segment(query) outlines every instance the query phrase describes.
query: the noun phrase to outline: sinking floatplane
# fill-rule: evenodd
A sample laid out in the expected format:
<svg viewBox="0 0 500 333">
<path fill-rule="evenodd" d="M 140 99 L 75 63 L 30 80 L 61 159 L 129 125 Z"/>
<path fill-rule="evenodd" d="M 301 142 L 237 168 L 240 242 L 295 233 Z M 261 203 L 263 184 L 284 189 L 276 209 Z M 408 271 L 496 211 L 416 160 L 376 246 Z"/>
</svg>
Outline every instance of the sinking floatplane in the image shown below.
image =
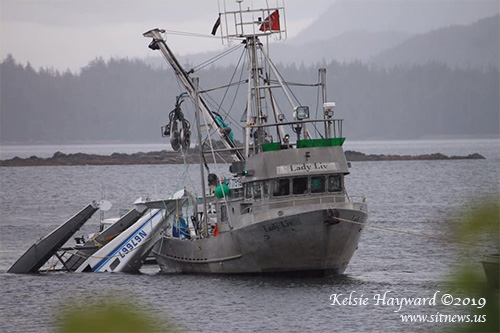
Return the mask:
<svg viewBox="0 0 500 333">
<path fill-rule="evenodd" d="M 227 111 L 220 105 L 213 105 L 209 89 L 200 89 L 198 77 L 192 76 L 194 70 L 185 70 L 167 44 L 165 36 L 169 31 L 154 29 L 143 34 L 151 40 L 148 48 L 160 51 L 175 73 L 184 90 L 176 102 L 167 125 L 162 128 L 163 135 L 170 138 L 173 148 L 185 154 L 190 144 L 190 125 L 183 113 L 179 99 L 185 95 L 193 101 L 198 135 L 197 153 L 200 160 L 201 193 L 199 197 L 199 214 L 192 216 L 187 238 L 165 232 L 152 250 L 163 272 L 194 273 L 240 273 L 303 272 L 307 271 L 343 273 L 357 248 L 361 233 L 367 220 L 367 205 L 364 197 L 348 195 L 344 181 L 349 172 L 343 149 L 342 119 L 334 118 L 335 103 L 327 100 L 326 69 L 319 69 L 320 82 L 312 84 L 295 84 L 284 79 L 270 58 L 266 44 L 269 38 L 282 39 L 286 37 L 285 11 L 283 5 L 278 2 L 276 7 L 252 8 L 242 6 L 242 1 L 236 1 L 240 8 L 220 12 L 212 33 L 220 32 L 222 40 L 241 47 L 244 55 L 238 63 L 247 67 L 233 73 L 247 73 L 248 77 L 237 82 L 232 79 L 224 89 L 243 83 L 247 87 L 234 90 L 246 92 L 247 98 L 242 108 L 233 107 Z M 322 108 L 313 113 L 320 115 L 319 119 L 312 119 L 313 112 L 299 102 L 292 89 L 292 85 L 316 87 L 323 99 Z M 207 164 L 217 163 L 216 154 L 231 155 L 229 180 L 211 172 Z M 243 112 L 242 145 L 235 140 L 230 119 L 238 118 Z M 216 146 L 214 140 L 220 140 L 224 146 Z"/>
<path fill-rule="evenodd" d="M 59 271 L 78 272 L 138 272 L 150 253 L 155 243 L 160 237 L 160 233 L 165 224 L 175 225 L 184 220 L 179 213 L 188 202 L 189 196 L 182 194 L 183 197 L 173 198 L 165 200 L 151 201 L 138 199 L 134 204 L 134 208 L 119 218 L 113 219 L 113 223 L 101 223 L 101 230 L 87 238 L 81 237 L 75 237 L 76 244 L 72 246 L 66 245 L 70 238 L 99 210 L 106 210 L 111 207 L 110 202 L 103 200 L 99 202 L 94 201 L 49 234 L 35 242 L 14 264 L 7 273 L 30 273 Z"/>
</svg>

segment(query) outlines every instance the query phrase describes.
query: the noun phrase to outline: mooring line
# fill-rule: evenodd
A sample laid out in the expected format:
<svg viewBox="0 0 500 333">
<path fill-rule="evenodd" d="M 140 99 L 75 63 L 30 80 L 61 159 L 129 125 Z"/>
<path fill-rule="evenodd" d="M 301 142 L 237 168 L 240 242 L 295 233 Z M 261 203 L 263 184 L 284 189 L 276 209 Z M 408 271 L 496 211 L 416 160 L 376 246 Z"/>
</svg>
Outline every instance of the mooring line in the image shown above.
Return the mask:
<svg viewBox="0 0 500 333">
<path fill-rule="evenodd" d="M 422 234 L 390 228 L 368 224 L 361 222 L 354 221 L 337 217 L 334 218 L 337 220 L 350 223 L 361 225 L 365 227 L 387 231 L 388 231 L 424 238 L 435 240 L 444 241 L 444 242 L 478 247 L 498 250 L 498 248 L 493 246 L 483 245 L 472 243 L 460 241 L 439 237 Z"/>
</svg>

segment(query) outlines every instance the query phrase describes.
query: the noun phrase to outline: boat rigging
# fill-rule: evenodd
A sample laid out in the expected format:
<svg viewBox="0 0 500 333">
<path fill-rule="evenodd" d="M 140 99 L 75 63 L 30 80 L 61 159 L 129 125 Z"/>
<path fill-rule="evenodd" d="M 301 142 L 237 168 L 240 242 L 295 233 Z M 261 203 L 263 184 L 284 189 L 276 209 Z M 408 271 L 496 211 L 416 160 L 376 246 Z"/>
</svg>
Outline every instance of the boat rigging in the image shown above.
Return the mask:
<svg viewBox="0 0 500 333">
<path fill-rule="evenodd" d="M 166 233 L 153 250 L 163 272 L 241 273 L 248 272 L 303 271 L 313 270 L 343 272 L 356 248 L 362 227 L 342 222 L 347 219 L 364 224 L 367 218 L 367 206 L 364 198 L 348 196 L 343 179 L 349 172 L 343 149 L 342 119 L 334 119 L 335 103 L 327 100 L 326 69 L 319 69 L 320 82 L 313 84 L 294 84 L 286 82 L 271 59 L 268 48 L 260 39 L 286 39 L 285 7 L 279 0 L 273 8 L 267 4 L 261 8 L 242 8 L 242 0 L 238 0 L 237 10 L 227 10 L 225 3 L 212 30 L 213 35 L 219 31 L 221 40 L 230 44 L 238 40 L 247 55 L 237 62 L 246 65 L 247 79 L 235 79 L 236 69 L 225 88 L 246 83 L 246 101 L 242 118 L 244 134 L 243 145 L 238 145 L 233 132 L 220 112 L 220 105 L 211 110 L 205 94 L 215 89 L 199 89 L 199 78 L 189 75 L 208 65 L 208 61 L 188 71 L 182 67 L 163 37 L 165 29 L 152 29 L 142 35 L 151 39 L 149 49 L 161 51 L 194 104 L 200 160 L 201 196 L 197 201 L 202 207 L 189 228 L 194 228 L 190 241 Z M 301 104 L 291 90 L 291 86 L 316 86 L 321 90 L 322 110 L 320 119 L 313 119 L 308 106 Z M 229 152 L 233 160 L 230 167 L 231 180 L 212 173 L 205 177 L 202 162 L 207 154 L 212 154 L 216 164 L 215 153 Z M 179 148 L 180 125 L 172 131 L 175 122 L 183 118 L 178 97 L 171 121 L 172 125 L 161 128 L 164 135 L 170 134 L 173 148 Z M 225 148 L 214 146 L 211 139 L 211 133 L 217 133 Z M 277 93 L 289 106 L 279 107 Z M 323 127 L 320 138 L 314 138 L 310 128 L 318 132 Z M 237 49 L 236 45 L 224 53 L 229 54 Z M 269 257 L 270 252 L 277 254 L 277 258 Z M 242 65 L 240 76 L 246 71 Z M 209 192 L 204 186 L 208 180 Z M 205 142 L 209 143 L 207 151 Z"/>
</svg>

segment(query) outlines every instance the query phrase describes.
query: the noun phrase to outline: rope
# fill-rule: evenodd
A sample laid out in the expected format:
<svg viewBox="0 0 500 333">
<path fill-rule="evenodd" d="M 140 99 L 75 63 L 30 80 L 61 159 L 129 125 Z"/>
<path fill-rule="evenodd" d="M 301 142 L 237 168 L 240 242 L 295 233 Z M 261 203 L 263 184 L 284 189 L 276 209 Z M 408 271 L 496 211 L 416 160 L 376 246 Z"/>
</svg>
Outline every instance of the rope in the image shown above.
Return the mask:
<svg viewBox="0 0 500 333">
<path fill-rule="evenodd" d="M 190 187 L 191 181 L 191 180 L 189 176 L 189 170 L 190 164 L 186 162 L 188 161 L 186 159 L 188 151 L 185 152 L 181 146 L 181 151 L 183 159 L 184 164 L 184 168 L 183 175 L 179 180 L 175 186 L 172 195 L 179 191 L 180 189 L 180 185 L 183 184 L 182 188 L 186 188 L 186 185 Z"/>
<path fill-rule="evenodd" d="M 339 217 L 335 217 L 337 220 L 345 222 L 364 226 L 370 228 L 393 232 L 403 234 L 424 238 L 435 240 L 443 241 L 448 243 L 455 244 L 467 245 L 476 247 L 492 249 L 498 250 L 498 248 L 491 246 L 486 245 L 482 245 L 466 242 L 453 240 L 446 238 L 433 236 L 406 231 L 385 227 L 373 225 L 341 218 Z"/>
<path fill-rule="evenodd" d="M 246 79 L 244 80 L 243 80 L 225 85 L 220 86 L 209 89 L 203 90 L 198 93 L 202 94 L 210 92 L 224 88 L 229 88 L 233 86 L 238 85 L 238 86 L 247 81 Z M 220 111 L 219 109 L 217 112 Z M 222 104 L 222 103 L 223 102 L 219 103 Z M 225 95 L 224 96 L 225 98 Z"/>
<path fill-rule="evenodd" d="M 238 61 L 233 72 L 229 82 L 232 83 L 242 59 L 245 54 L 245 49 L 244 49 L 240 56 Z M 229 90 L 229 86 L 228 86 L 222 98 L 218 108 L 217 110 L 218 114 L 220 110 L 222 105 L 224 102 Z M 235 83 L 239 84 L 237 85 L 239 86 L 242 82 L 241 77 L 240 76 L 240 81 Z M 238 91 L 238 89 L 237 88 L 236 95 Z M 232 108 L 228 109 L 231 110 L 231 109 Z M 227 119 L 227 114 L 226 117 Z"/>
<path fill-rule="evenodd" d="M 310 87 L 314 87 L 321 86 L 321 83 L 308 84 L 306 83 L 297 83 L 286 81 L 282 81 L 288 86 L 297 86 Z M 279 81 L 273 80 L 272 80 L 269 82 L 275 83 L 279 83 Z"/>
<path fill-rule="evenodd" d="M 55 261 L 54 257 L 56 256 L 52 256 L 52 263 L 48 266 L 46 270 L 43 271 L 46 273 L 47 273 L 52 270 L 55 270 L 58 264 L 60 263 L 58 259 L 58 261 Z"/>
<path fill-rule="evenodd" d="M 202 69 L 209 65 L 214 63 L 217 61 L 233 52 L 239 48 L 242 47 L 242 44 L 234 46 L 230 49 L 223 52 L 193 67 L 189 72 L 193 72 L 193 73 Z"/>
<path fill-rule="evenodd" d="M 210 35 L 197 33 L 187 32 L 172 30 L 166 30 L 165 32 L 168 34 L 184 36 L 195 37 L 207 38 L 214 39 L 218 39 L 221 38 L 216 36 Z"/>
<path fill-rule="evenodd" d="M 244 56 L 242 65 L 239 67 L 241 68 L 240 73 L 239 82 L 245 81 L 246 83 L 248 80 L 249 79 L 243 80 L 242 81 L 244 70 L 244 69 L 246 62 L 246 56 L 245 58 Z M 229 110 L 232 110 L 237 98 L 240 86 L 239 84 L 234 94 L 233 100 L 230 107 L 229 106 Z M 236 126 L 238 122 L 231 117 L 230 116 L 228 111 L 225 118 L 230 117 L 235 123 Z M 241 62 L 238 62 L 238 66 L 240 63 Z"/>
</svg>

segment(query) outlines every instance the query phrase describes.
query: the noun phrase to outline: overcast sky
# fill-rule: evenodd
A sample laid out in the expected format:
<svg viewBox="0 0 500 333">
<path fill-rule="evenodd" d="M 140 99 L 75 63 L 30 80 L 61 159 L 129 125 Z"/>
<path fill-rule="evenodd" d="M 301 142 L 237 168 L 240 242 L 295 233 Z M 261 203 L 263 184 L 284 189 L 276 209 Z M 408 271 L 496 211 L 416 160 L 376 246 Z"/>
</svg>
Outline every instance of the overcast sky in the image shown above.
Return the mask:
<svg viewBox="0 0 500 333">
<path fill-rule="evenodd" d="M 222 0 L 159 0 L 153 1 L 127 0 L 79 0 L 35 1 L 1 0 L 0 5 L 0 55 L 3 60 L 8 54 L 12 54 L 16 60 L 24 64 L 29 61 L 34 68 L 51 67 L 60 70 L 70 69 L 76 71 L 98 56 L 108 59 L 112 57 L 141 57 L 159 55 L 147 48 L 148 39 L 142 37 L 142 33 L 156 27 L 165 29 L 209 34 L 217 17 Z M 287 25 L 289 38 L 295 35 L 321 15 L 332 2 L 327 0 L 288 0 L 286 4 Z M 179 54 L 196 53 L 200 51 L 219 49 L 223 47 L 220 39 L 198 38 L 187 38 L 169 34 L 168 40 L 174 50 Z M 258 4 L 259 0 L 245 0 L 242 5 Z M 226 0 L 226 6 L 233 6 L 234 0 Z M 268 0 L 270 6 L 276 5 L 274 0 Z"/>
</svg>

